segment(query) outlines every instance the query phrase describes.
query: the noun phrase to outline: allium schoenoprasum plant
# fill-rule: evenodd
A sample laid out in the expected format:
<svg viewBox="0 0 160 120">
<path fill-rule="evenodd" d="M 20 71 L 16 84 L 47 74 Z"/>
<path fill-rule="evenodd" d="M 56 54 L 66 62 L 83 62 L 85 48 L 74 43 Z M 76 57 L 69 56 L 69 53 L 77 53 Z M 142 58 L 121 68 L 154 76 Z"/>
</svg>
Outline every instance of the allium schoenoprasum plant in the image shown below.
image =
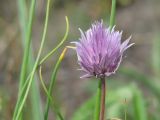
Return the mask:
<svg viewBox="0 0 160 120">
<path fill-rule="evenodd" d="M 41 73 L 43 68 L 42 64 L 58 50 L 63 44 L 66 40 L 68 35 L 69 29 L 69 22 L 66 16 L 66 31 L 64 36 L 58 45 L 56 45 L 45 57 L 41 56 L 47 32 L 47 29 L 51 4 L 51 0 L 47 0 L 46 13 L 43 32 L 39 50 L 38 49 L 38 54 L 35 60 L 34 59 L 31 48 L 32 44 L 32 31 L 34 18 L 35 16 L 36 0 L 32 0 L 30 6 L 29 12 L 27 11 L 27 7 L 24 0 L 17 0 L 18 6 L 18 10 L 21 32 L 24 54 L 21 69 L 20 77 L 19 90 L 17 102 L 14 111 L 13 120 L 25 120 L 26 110 L 30 116 L 26 119 L 33 120 L 49 120 L 49 112 L 50 108 L 53 108 L 53 111 L 58 120 L 66 120 L 62 113 L 59 106 L 55 102 L 54 98 L 52 95 L 57 78 L 57 74 L 62 61 L 65 55 L 68 48 L 71 48 L 77 51 L 78 62 L 81 68 L 80 70 L 85 74 L 80 78 L 85 79 L 98 79 L 96 80 L 91 80 L 92 83 L 94 82 L 98 85 L 97 94 L 92 96 L 81 105 L 73 114 L 71 120 L 103 120 L 107 119 L 114 120 L 159 120 L 159 116 L 155 113 L 151 113 L 146 107 L 148 105 L 141 91 L 137 85 L 138 82 L 142 84 L 157 98 L 155 101 L 160 101 L 160 90 L 159 86 L 154 83 L 152 79 L 159 79 L 159 60 L 160 62 L 159 53 L 160 48 L 159 45 L 159 37 L 154 41 L 153 48 L 152 60 L 153 64 L 152 68 L 155 74 L 155 76 L 144 75 L 135 70 L 121 67 L 119 66 L 123 58 L 123 55 L 126 50 L 134 44 L 129 42 L 131 38 L 130 37 L 122 42 L 122 32 L 117 30 L 115 23 L 116 0 L 112 0 L 111 14 L 110 19 L 110 23 L 107 28 L 104 21 L 97 21 L 93 23 L 89 29 L 85 33 L 80 29 L 81 36 L 79 41 L 74 41 L 74 46 L 66 46 L 58 58 L 53 68 L 51 77 L 49 87 L 46 86 Z M 131 79 L 137 83 L 135 84 L 128 84 L 122 87 L 121 86 L 111 90 L 106 89 L 105 78 L 108 84 L 110 82 L 109 77 L 113 74 L 117 73 L 122 75 Z M 39 75 L 41 86 L 46 93 L 46 97 L 45 106 L 43 110 L 40 94 L 40 91 L 38 87 L 38 78 L 36 73 L 39 69 Z M 115 79 L 114 86 L 116 82 L 117 83 L 119 79 L 118 77 L 116 81 Z M 93 84 L 88 89 L 94 88 Z M 28 96 L 31 104 L 28 104 Z M 123 103 L 118 101 L 124 99 Z M 158 108 L 157 109 L 159 110 L 159 105 L 156 104 Z"/>
<path fill-rule="evenodd" d="M 139 83 L 146 87 L 148 91 L 150 91 L 155 97 L 156 95 L 156 103 L 158 103 L 156 108 L 159 112 L 160 105 L 158 101 L 160 101 L 160 87 L 157 85 L 152 81 L 153 77 L 153 76 L 146 75 L 137 71 L 136 70 L 122 67 L 119 70 L 119 74 L 123 75 L 125 77 L 129 78 L 128 80 L 136 81 L 136 84 L 127 84 L 126 86 L 120 87 L 116 89 L 113 88 L 112 91 L 107 92 L 107 96 L 105 101 L 106 103 L 107 112 L 106 112 L 108 120 L 159 120 L 160 116 L 156 113 L 152 112 L 152 113 L 147 112 L 147 108 L 149 105 L 144 97 L 142 90 L 136 85 L 139 84 Z M 85 74 L 86 75 L 82 77 L 89 77 L 93 76 L 97 77 L 102 76 L 98 73 L 101 73 L 100 68 L 101 67 L 97 67 L 97 64 L 90 64 L 92 63 L 96 63 L 97 58 L 93 58 L 97 55 L 91 54 L 93 53 L 93 49 L 89 49 L 91 44 L 87 43 L 88 38 L 90 39 L 92 34 L 88 34 L 93 29 L 89 29 L 87 32 L 83 33 L 79 42 L 76 42 L 76 43 L 80 50 L 77 49 L 77 51 L 79 63 L 82 69 L 81 69 Z M 101 85 L 100 87 L 97 91 L 97 95 L 92 97 L 82 104 L 78 110 L 73 114 L 72 120 L 87 120 L 92 119 L 99 120 L 99 113 L 101 114 L 100 108 L 101 90 Z M 157 74 L 159 72 L 160 64 L 159 52 L 160 48 L 159 45 L 160 37 L 157 37 L 153 45 L 152 60 L 153 68 L 152 68 L 156 74 L 157 78 L 159 79 L 159 74 Z M 112 0 L 112 7 L 110 21 L 110 27 L 114 26 L 116 5 L 115 6 L 116 0 Z M 98 101 L 96 104 L 96 108 L 95 112 L 92 112 L 95 106 L 95 98 L 97 102 Z M 118 101 L 121 100 L 124 99 L 124 104 L 122 104 L 122 103 Z M 93 87 L 93 83 L 89 86 L 89 88 Z M 82 37 L 86 42 L 81 41 Z M 115 80 L 113 84 L 119 81 Z M 150 117 L 149 114 L 153 114 Z M 86 59 L 89 57 L 91 59 Z M 91 116 L 94 115 L 94 118 Z M 92 55 L 88 54 L 88 53 L 92 53 L 90 54 Z"/>
<path fill-rule="evenodd" d="M 36 71 L 41 65 L 43 63 L 61 47 L 65 41 L 68 35 L 69 29 L 69 24 L 67 16 L 66 19 L 66 31 L 64 36 L 58 45 L 49 52 L 45 57 L 41 59 L 41 55 L 42 51 L 45 41 L 47 31 L 49 16 L 50 7 L 51 3 L 51 0 L 47 0 L 46 13 L 44 26 L 41 43 L 40 42 L 40 47 L 35 62 L 33 62 L 32 53 L 30 52 L 31 42 L 31 36 L 33 23 L 33 19 L 35 10 L 36 0 L 32 0 L 31 3 L 29 15 L 29 21 L 28 23 L 25 19 L 26 15 L 26 5 L 24 1 L 22 0 L 18 0 L 18 5 L 19 17 L 21 25 L 22 36 L 22 40 L 24 44 L 24 53 L 21 71 L 20 78 L 19 92 L 17 102 L 15 107 L 13 116 L 12 120 L 24 120 L 23 112 L 24 106 L 26 103 L 27 98 L 31 87 L 32 85 L 31 93 L 33 93 L 32 97 L 31 98 L 32 106 L 27 106 L 31 109 L 32 115 L 28 117 L 28 119 L 35 120 L 43 120 L 43 118 L 47 120 L 48 114 L 47 114 L 44 115 L 41 109 L 41 102 L 39 94 L 40 94 L 36 84 L 35 77 Z M 50 101 L 51 101 L 53 107 L 54 107 L 57 114 L 60 119 L 63 120 L 63 119 L 62 115 L 53 101 L 53 99 L 51 96 L 52 89 L 54 85 L 55 79 L 60 63 L 63 58 L 64 51 L 60 56 L 53 71 L 53 76 L 52 74 L 51 81 L 52 83 L 48 91 L 48 88 L 47 90 L 44 84 L 42 84 L 45 91 L 47 95 L 46 111 L 48 112 Z M 42 78 L 41 75 L 40 78 Z M 27 109 L 29 108 L 24 108 Z"/>
<path fill-rule="evenodd" d="M 96 103 L 95 115 L 94 119 L 97 120 L 105 120 L 105 101 L 106 91 L 105 78 L 115 73 L 119 66 L 121 62 L 124 51 L 133 45 L 133 43 L 129 44 L 131 37 L 130 37 L 122 43 L 121 44 L 122 32 L 116 31 L 115 30 L 115 26 L 113 27 L 108 27 L 108 28 L 103 25 L 103 21 L 99 22 L 98 21 L 94 23 L 93 23 L 90 29 L 89 29 L 85 32 L 83 32 L 80 28 L 81 36 L 81 37 L 78 42 L 72 42 L 76 44 L 76 49 L 78 60 L 78 62 L 81 68 L 80 70 L 81 70 L 86 74 L 80 77 L 83 78 L 89 78 L 95 76 L 100 81 L 98 90 L 100 93 L 96 96 L 98 97 Z M 112 6 L 115 8 L 115 5 Z M 110 19 L 113 20 L 115 19 Z"/>
<path fill-rule="evenodd" d="M 94 76 L 98 79 L 100 79 L 100 88 L 102 93 L 101 94 L 100 116 L 96 119 L 104 120 L 104 115 L 105 109 L 104 111 L 105 101 L 105 78 L 115 73 L 119 66 L 121 62 L 124 51 L 133 45 L 133 43 L 129 44 L 131 37 L 130 37 L 122 43 L 121 44 L 122 32 L 116 31 L 115 32 L 114 27 L 112 28 L 107 28 L 103 25 L 103 21 L 99 22 L 95 22 L 90 29 L 88 29 L 85 33 L 81 30 L 80 29 L 81 35 L 80 41 L 76 42 L 74 42 L 76 46 L 76 50 L 78 59 L 78 62 L 81 68 L 80 70 L 81 70 L 86 74 L 80 77 L 83 78 L 89 78 Z"/>
</svg>

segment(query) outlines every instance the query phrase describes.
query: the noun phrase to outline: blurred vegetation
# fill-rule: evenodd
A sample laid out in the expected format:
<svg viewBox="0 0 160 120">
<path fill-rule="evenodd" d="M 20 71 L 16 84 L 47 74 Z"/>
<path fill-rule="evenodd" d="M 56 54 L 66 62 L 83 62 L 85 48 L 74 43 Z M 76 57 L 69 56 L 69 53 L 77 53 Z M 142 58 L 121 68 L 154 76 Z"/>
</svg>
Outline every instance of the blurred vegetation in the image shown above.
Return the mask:
<svg viewBox="0 0 160 120">
<path fill-rule="evenodd" d="M 136 45 L 132 47 L 127 54 L 127 59 L 124 55 L 124 61 L 120 68 L 115 76 L 113 76 L 107 80 L 106 114 L 107 118 L 118 118 L 124 120 L 126 114 L 127 120 L 159 120 L 160 118 L 160 65 L 160 43 L 159 28 L 160 24 L 159 21 L 160 17 L 159 12 L 160 8 L 159 7 L 160 3 L 159 0 L 148 1 L 142 0 L 118 0 L 117 5 L 116 28 L 124 30 L 124 38 L 128 38 L 128 35 L 132 34 L 132 40 Z M 12 0 L 0 0 L 0 62 L 0 120 L 10 120 L 12 117 L 18 91 L 20 67 L 22 59 L 22 49 L 20 33 L 20 24 L 18 18 L 18 14 L 17 3 Z M 56 96 L 56 103 L 58 103 L 62 110 L 66 119 L 70 120 L 92 120 L 95 97 L 95 93 L 97 86 L 97 80 L 83 80 L 79 79 L 80 74 L 76 70 L 78 67 L 75 54 L 73 51 L 68 52 L 61 65 L 61 68 L 58 74 L 57 82 L 55 87 L 54 96 Z M 86 30 L 91 23 L 96 20 L 103 19 L 108 26 L 108 21 L 110 12 L 111 2 L 110 0 L 105 1 L 103 0 L 54 0 L 52 4 L 49 23 L 49 27 L 43 55 L 52 49 L 59 40 L 63 37 L 65 25 L 64 16 L 68 15 L 71 24 L 70 27 L 70 31 L 68 39 L 68 45 L 70 41 L 77 40 L 80 35 L 78 29 L 79 27 Z M 39 44 L 45 12 L 45 6 L 46 4 L 44 0 L 38 0 L 36 7 L 36 16 L 33 25 L 33 56 L 36 56 L 37 51 Z M 49 82 L 51 70 L 51 65 L 55 63 L 56 57 L 53 57 L 44 64 L 43 69 L 43 76 L 48 87 L 50 82 Z M 38 84 L 41 92 L 42 104 L 46 101 L 46 96 L 39 82 Z M 55 114 L 51 111 L 49 114 L 49 120 L 55 119 Z M 26 119 L 29 119 L 31 115 L 31 111 L 26 109 Z M 29 9 L 30 1 L 27 1 L 27 12 Z M 31 104 L 29 100 L 29 105 Z"/>
</svg>

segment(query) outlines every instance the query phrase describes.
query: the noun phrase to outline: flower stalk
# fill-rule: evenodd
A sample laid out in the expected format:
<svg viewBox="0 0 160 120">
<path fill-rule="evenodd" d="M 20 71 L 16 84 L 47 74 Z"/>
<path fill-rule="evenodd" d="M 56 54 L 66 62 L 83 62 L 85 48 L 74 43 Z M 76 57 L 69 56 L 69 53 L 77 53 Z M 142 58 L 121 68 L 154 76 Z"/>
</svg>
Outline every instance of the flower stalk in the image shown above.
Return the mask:
<svg viewBox="0 0 160 120">
<path fill-rule="evenodd" d="M 110 19 L 110 26 L 111 28 L 115 25 L 115 21 L 116 7 L 116 0 L 112 0 L 111 12 Z"/>
<path fill-rule="evenodd" d="M 116 0 L 112 0 L 112 4 L 110 20 L 110 25 L 109 27 L 105 27 L 102 20 L 101 22 L 97 21 L 86 31 L 84 33 L 80 28 L 81 36 L 78 42 L 73 42 L 71 43 L 75 43 L 76 47 L 78 62 L 81 68 L 80 70 L 84 72 L 85 74 L 80 78 L 88 78 L 95 77 L 99 79 L 99 84 L 98 86 L 96 99 L 95 106 L 94 120 L 103 120 L 106 118 L 105 115 L 105 102 L 106 92 L 105 77 L 107 77 L 113 74 L 115 74 L 122 60 L 123 54 L 127 49 L 133 45 L 133 43 L 129 44 L 131 37 L 130 37 L 123 42 L 121 42 L 122 36 L 122 31 L 116 31 L 114 26 L 115 24 L 115 18 Z"/>
<path fill-rule="evenodd" d="M 99 120 L 104 120 L 105 116 L 105 102 L 106 90 L 105 77 L 102 77 L 100 81 L 102 82 L 100 82 L 101 86 L 100 84 L 101 88 L 101 96 L 100 109 L 100 115 L 99 118 L 100 116 Z"/>
</svg>

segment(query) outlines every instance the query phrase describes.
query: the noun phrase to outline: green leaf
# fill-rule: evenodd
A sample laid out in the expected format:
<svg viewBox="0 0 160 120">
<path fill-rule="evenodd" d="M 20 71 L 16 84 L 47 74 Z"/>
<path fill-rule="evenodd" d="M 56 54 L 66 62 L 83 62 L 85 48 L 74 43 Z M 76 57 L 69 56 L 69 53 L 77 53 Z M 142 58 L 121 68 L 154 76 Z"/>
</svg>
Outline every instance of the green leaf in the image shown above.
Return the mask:
<svg viewBox="0 0 160 120">
<path fill-rule="evenodd" d="M 106 110 L 107 110 L 106 112 L 107 118 L 116 118 L 114 117 L 118 118 L 122 116 L 124 116 L 124 105 L 122 101 L 125 101 L 123 100 L 127 99 L 127 101 L 131 101 L 133 97 L 134 92 L 133 91 L 132 87 L 134 86 L 131 85 L 130 85 L 123 87 L 108 91 L 107 93 L 106 100 Z M 94 105 L 96 97 L 97 96 L 92 96 L 92 97 L 83 103 L 79 108 L 80 109 L 77 109 L 73 115 L 71 120 L 93 120 L 92 115 L 93 117 L 94 109 Z"/>
<path fill-rule="evenodd" d="M 119 70 L 120 74 L 130 78 L 130 79 L 134 79 L 136 81 L 142 83 L 147 89 L 148 87 L 148 91 L 149 89 L 154 95 L 155 93 L 155 95 L 159 100 L 160 102 L 160 87 L 155 84 L 155 82 L 150 78 L 148 78 L 150 77 L 145 75 L 141 73 L 140 73 L 135 70 L 131 69 L 121 68 Z"/>
<path fill-rule="evenodd" d="M 51 97 L 46 87 L 44 82 L 43 81 L 42 75 L 41 72 L 41 68 L 40 66 L 39 74 L 41 83 L 44 90 L 47 96 L 50 100 L 51 104 L 53 107 L 58 116 L 58 117 L 60 120 L 64 120 L 62 115 L 59 109 L 55 103 L 52 97 L 52 95 Z"/>
<path fill-rule="evenodd" d="M 136 120 L 147 120 L 147 112 L 144 99 L 143 100 L 143 96 L 141 92 L 135 87 L 133 89 L 134 94 L 133 99 L 133 105 L 135 113 L 134 115 L 136 116 L 134 116 Z"/>
<path fill-rule="evenodd" d="M 26 74 L 30 72 L 32 70 L 34 59 L 32 55 L 31 44 L 31 37 L 33 22 L 34 15 L 35 9 L 35 4 L 36 4 L 35 0 L 33 0 L 31 1 L 30 10 L 28 18 L 29 18 L 27 21 L 27 17 L 26 6 L 25 0 L 17 0 L 18 5 L 18 9 L 20 25 L 21 31 L 22 43 L 24 51 L 23 62 L 22 62 L 20 78 L 19 89 L 19 97 L 22 90 L 22 88 L 26 79 Z M 42 112 L 41 103 L 40 94 L 37 81 L 37 77 L 35 76 L 33 83 L 31 87 L 31 103 L 32 119 L 37 120 L 41 120 L 42 118 Z M 19 106 L 19 104 L 16 104 L 15 110 L 14 113 L 14 117 L 17 110 L 17 109 Z M 29 61 L 29 65 L 28 63 Z"/>
<path fill-rule="evenodd" d="M 73 115 L 71 120 L 92 120 L 93 119 L 92 114 L 93 116 L 94 108 L 95 97 L 96 96 L 92 97 L 80 106 L 78 110 L 76 111 L 75 112 Z"/>
<path fill-rule="evenodd" d="M 20 96 L 18 97 L 20 97 L 17 102 L 18 108 L 16 105 L 16 111 L 14 113 L 13 120 L 19 120 L 22 112 L 22 110 L 26 101 L 29 91 L 33 81 L 34 77 L 37 67 L 39 64 L 40 56 L 42 51 L 46 36 L 48 24 L 49 15 L 50 1 L 51 0 L 48 0 L 47 3 L 46 14 L 45 18 L 45 22 L 43 31 L 42 38 L 40 46 L 37 57 L 36 56 L 36 60 L 31 73 L 29 78 L 26 80 L 30 80 L 29 81 L 25 90 L 25 93 Z M 34 2 L 32 5 L 34 6 L 35 2 L 35 1 L 34 0 L 31 2 Z M 28 42 L 27 45 L 29 44 Z M 26 74 L 25 71 L 24 73 Z"/>
</svg>

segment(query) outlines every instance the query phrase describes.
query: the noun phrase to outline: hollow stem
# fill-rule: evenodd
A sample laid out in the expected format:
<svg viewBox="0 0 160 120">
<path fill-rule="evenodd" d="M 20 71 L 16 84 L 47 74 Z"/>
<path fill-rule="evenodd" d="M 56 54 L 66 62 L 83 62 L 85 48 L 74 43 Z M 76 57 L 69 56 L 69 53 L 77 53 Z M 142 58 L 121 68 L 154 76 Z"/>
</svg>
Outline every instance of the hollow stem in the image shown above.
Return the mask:
<svg viewBox="0 0 160 120">
<path fill-rule="evenodd" d="M 105 114 L 105 103 L 106 91 L 105 78 L 104 76 L 102 79 L 101 77 L 101 96 L 100 109 L 100 113 L 99 120 L 104 120 Z"/>
<path fill-rule="evenodd" d="M 110 19 L 110 26 L 111 28 L 115 25 L 115 21 L 116 7 L 116 0 L 112 0 L 111 12 Z"/>
</svg>

